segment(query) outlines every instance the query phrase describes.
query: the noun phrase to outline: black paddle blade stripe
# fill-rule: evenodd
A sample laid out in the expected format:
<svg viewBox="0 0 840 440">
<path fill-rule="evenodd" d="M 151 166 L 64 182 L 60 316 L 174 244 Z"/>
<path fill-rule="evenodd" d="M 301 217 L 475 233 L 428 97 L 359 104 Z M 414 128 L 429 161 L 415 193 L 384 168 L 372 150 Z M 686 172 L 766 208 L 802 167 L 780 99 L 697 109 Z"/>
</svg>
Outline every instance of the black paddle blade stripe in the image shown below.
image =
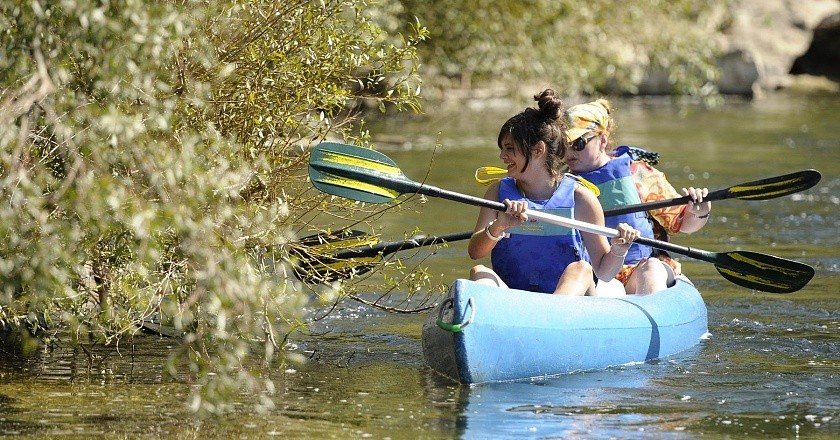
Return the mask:
<svg viewBox="0 0 840 440">
<path fill-rule="evenodd" d="M 337 266 L 326 265 L 309 267 L 305 268 L 300 266 L 295 266 L 295 275 L 303 282 L 307 284 L 319 284 L 351 279 L 369 272 L 379 264 L 378 262 L 369 262 L 365 263 L 359 262 L 344 262 Z"/>
<path fill-rule="evenodd" d="M 344 280 L 348 280 L 363 275 L 372 270 L 375 265 L 357 265 L 338 270 L 329 268 L 325 268 L 306 270 L 295 269 L 295 276 L 302 282 L 309 285 L 324 284 Z"/>
</svg>

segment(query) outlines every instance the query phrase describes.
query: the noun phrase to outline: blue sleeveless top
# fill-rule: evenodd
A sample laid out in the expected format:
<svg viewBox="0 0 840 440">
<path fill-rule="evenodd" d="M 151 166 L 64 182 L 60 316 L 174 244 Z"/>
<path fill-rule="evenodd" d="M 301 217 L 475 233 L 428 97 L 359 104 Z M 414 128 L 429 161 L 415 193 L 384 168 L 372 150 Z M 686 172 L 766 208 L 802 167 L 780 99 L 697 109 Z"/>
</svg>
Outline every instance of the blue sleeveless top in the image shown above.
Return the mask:
<svg viewBox="0 0 840 440">
<path fill-rule="evenodd" d="M 545 293 L 553 293 L 561 275 L 570 263 L 580 260 L 590 261 L 579 232 L 562 226 L 531 220 L 521 225 L 508 229 L 509 237 L 498 242 L 491 253 L 492 268 L 510 288 Z M 542 211 L 574 219 L 574 193 L 576 181 L 572 178 L 564 177 L 550 199 L 546 201 L 536 201 L 528 200 L 517 187 L 514 178 L 507 177 L 500 180 L 498 200 L 527 200 L 529 209 Z"/>
<path fill-rule="evenodd" d="M 632 160 L 629 154 L 624 153 L 614 158 L 602 167 L 589 172 L 580 174 L 580 176 L 596 185 L 600 191 L 599 199 L 604 211 L 622 206 L 641 203 L 641 201 L 630 171 L 630 164 Z M 639 231 L 642 237 L 653 238 L 653 229 L 646 212 L 632 213 L 605 217 L 605 225 L 611 228 L 616 228 L 619 223 L 626 223 Z M 651 255 L 652 250 L 649 246 L 632 243 L 625 260 L 625 264 L 634 264 Z"/>
</svg>

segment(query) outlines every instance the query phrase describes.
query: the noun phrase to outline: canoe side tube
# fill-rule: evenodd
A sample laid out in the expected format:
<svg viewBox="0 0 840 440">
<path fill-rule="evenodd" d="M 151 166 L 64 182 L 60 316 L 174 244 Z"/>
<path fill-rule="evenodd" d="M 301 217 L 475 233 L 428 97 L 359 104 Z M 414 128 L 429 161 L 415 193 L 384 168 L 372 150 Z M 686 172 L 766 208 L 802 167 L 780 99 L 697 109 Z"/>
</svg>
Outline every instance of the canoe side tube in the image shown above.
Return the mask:
<svg viewBox="0 0 840 440">
<path fill-rule="evenodd" d="M 567 297 L 492 287 L 466 280 L 457 280 L 451 287 L 446 301 L 430 313 L 423 326 L 422 341 L 424 356 L 428 365 L 437 372 L 463 383 L 474 383 L 515 380 L 589 370 L 650 360 L 675 354 L 697 345 L 707 332 L 707 309 L 699 293 L 687 279 L 680 278 L 674 287 L 649 295 L 633 295 L 619 298 Z M 438 320 L 448 323 L 468 323 L 459 331 L 444 330 L 436 324 Z"/>
</svg>

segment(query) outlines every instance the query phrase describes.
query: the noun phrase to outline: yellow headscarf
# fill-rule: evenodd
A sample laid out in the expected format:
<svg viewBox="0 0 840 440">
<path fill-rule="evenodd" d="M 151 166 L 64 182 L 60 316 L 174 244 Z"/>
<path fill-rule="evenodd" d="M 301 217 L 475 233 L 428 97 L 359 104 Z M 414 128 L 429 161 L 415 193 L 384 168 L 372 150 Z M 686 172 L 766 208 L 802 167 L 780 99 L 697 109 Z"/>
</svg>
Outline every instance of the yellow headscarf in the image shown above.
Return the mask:
<svg viewBox="0 0 840 440">
<path fill-rule="evenodd" d="M 608 127 L 609 117 L 609 111 L 604 105 L 596 101 L 587 103 L 576 105 L 569 108 L 565 113 L 567 119 L 568 127 L 566 134 L 568 141 L 572 142 L 584 134 L 591 131 L 596 131 L 601 132 Z"/>
</svg>

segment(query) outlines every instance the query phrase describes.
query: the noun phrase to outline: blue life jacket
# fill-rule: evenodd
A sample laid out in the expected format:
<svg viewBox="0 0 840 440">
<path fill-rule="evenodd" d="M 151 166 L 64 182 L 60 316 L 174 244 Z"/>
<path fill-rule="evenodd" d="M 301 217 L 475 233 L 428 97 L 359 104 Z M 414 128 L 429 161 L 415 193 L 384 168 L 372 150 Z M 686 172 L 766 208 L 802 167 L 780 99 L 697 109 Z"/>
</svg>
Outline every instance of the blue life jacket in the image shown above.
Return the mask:
<svg viewBox="0 0 840 440">
<path fill-rule="evenodd" d="M 508 229 L 509 237 L 498 242 L 491 252 L 492 268 L 510 288 L 545 293 L 553 293 L 562 274 L 570 263 L 581 260 L 589 261 L 580 233 L 576 230 L 557 225 L 530 220 L 522 225 Z M 564 177 L 549 200 L 545 201 L 536 201 L 528 200 L 517 187 L 514 178 L 506 177 L 500 181 L 498 200 L 527 200 L 529 209 L 542 211 L 569 218 L 574 218 L 574 193 L 576 182 L 573 178 Z"/>
<path fill-rule="evenodd" d="M 599 199 L 604 211 L 622 206 L 641 203 L 641 201 L 630 171 L 631 156 L 625 152 L 611 160 L 602 167 L 589 172 L 580 174 L 580 176 L 596 185 L 600 191 Z M 641 237 L 654 238 L 652 226 L 646 212 L 632 213 L 605 217 L 605 225 L 611 228 L 616 228 L 619 223 L 626 223 L 640 231 Z M 649 246 L 632 243 L 625 260 L 625 264 L 633 264 L 651 255 L 652 250 Z"/>
</svg>

